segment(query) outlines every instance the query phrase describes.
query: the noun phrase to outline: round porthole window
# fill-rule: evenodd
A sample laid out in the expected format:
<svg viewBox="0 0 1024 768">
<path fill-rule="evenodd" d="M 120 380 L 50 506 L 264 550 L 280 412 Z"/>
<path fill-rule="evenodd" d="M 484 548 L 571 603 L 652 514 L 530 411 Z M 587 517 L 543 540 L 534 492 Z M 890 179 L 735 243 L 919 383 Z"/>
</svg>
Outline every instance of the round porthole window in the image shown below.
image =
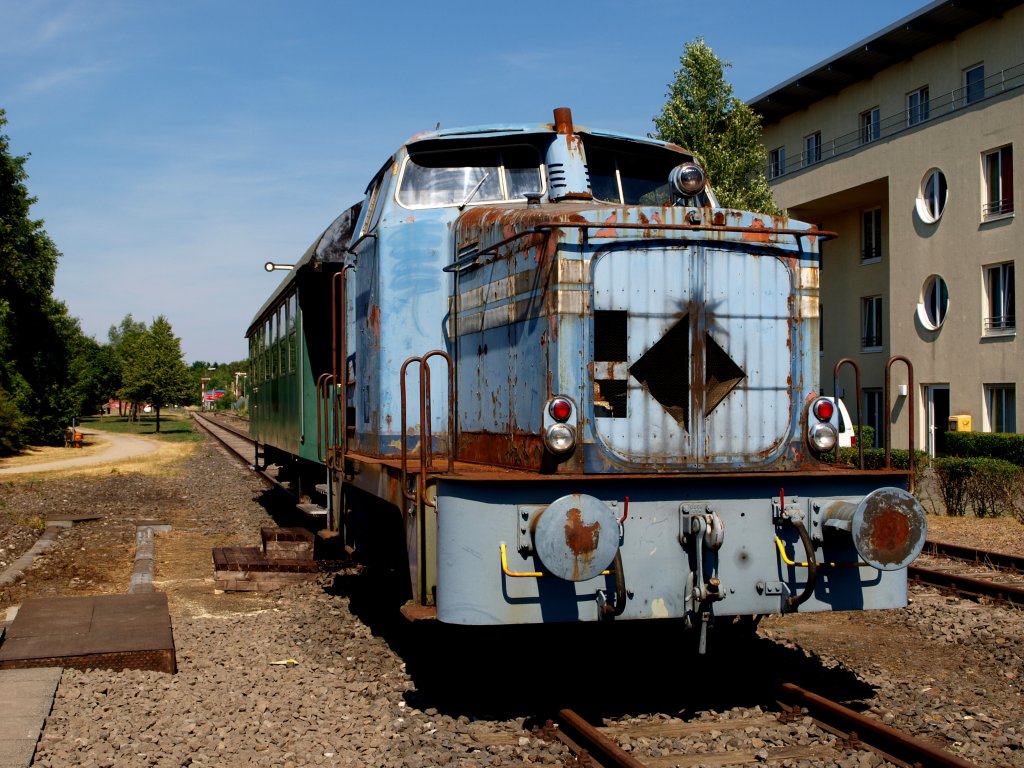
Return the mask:
<svg viewBox="0 0 1024 768">
<path fill-rule="evenodd" d="M 933 168 L 928 171 L 922 180 L 920 190 L 916 202 L 917 213 L 925 223 L 934 223 L 941 217 L 947 201 L 948 193 L 947 181 L 941 169 Z"/>
<path fill-rule="evenodd" d="M 925 327 L 931 330 L 937 330 L 942 324 L 947 314 L 949 301 L 947 286 L 943 278 L 937 275 L 932 275 L 925 282 L 922 288 L 921 299 L 917 309 L 919 320 Z"/>
</svg>

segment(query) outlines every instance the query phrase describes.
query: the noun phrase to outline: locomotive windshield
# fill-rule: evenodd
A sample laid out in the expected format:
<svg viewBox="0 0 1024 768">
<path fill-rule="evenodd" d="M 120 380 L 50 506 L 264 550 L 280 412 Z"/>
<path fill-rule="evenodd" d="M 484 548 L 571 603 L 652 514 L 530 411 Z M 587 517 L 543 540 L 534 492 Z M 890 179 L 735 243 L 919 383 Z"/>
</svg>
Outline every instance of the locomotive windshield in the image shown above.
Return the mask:
<svg viewBox="0 0 1024 768">
<path fill-rule="evenodd" d="M 405 164 L 398 192 L 398 202 L 406 208 L 421 208 L 463 205 L 467 202 L 479 203 L 518 200 L 524 200 L 527 194 L 540 194 L 543 190 L 543 180 L 538 152 L 533 148 L 525 146 L 499 147 L 420 152 L 410 156 Z"/>
<path fill-rule="evenodd" d="M 622 142 L 613 143 L 591 135 L 583 136 L 592 193 L 596 200 L 618 204 L 633 204 L 659 206 L 672 204 L 675 198 L 669 179 L 669 172 L 681 163 L 690 160 L 689 156 L 660 147 L 649 147 L 639 144 L 630 145 L 629 150 L 625 149 Z M 691 205 L 706 205 L 702 196 L 685 202 Z"/>
</svg>

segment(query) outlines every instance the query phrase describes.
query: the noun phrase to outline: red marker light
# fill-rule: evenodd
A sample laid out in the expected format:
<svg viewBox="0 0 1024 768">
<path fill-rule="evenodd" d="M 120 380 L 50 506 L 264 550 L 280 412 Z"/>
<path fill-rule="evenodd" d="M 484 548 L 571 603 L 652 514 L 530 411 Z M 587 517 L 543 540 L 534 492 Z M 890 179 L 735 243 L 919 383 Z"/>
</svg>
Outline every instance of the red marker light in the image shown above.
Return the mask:
<svg viewBox="0 0 1024 768">
<path fill-rule="evenodd" d="M 813 413 L 820 421 L 829 421 L 833 415 L 834 409 L 834 405 L 830 400 L 824 399 L 819 399 L 814 404 L 812 408 Z"/>
<path fill-rule="evenodd" d="M 572 405 L 567 399 L 557 398 L 552 401 L 549 406 L 549 413 L 557 422 L 565 422 L 572 416 Z"/>
</svg>

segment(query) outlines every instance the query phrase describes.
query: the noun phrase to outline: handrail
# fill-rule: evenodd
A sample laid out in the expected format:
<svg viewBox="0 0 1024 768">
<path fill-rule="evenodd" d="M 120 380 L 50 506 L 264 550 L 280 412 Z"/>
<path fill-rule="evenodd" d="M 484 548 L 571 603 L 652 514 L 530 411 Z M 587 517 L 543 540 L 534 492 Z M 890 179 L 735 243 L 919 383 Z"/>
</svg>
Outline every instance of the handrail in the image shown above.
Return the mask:
<svg viewBox="0 0 1024 768">
<path fill-rule="evenodd" d="M 836 407 L 838 410 L 838 379 L 840 368 L 847 363 L 854 368 L 855 378 L 855 388 L 857 420 L 857 430 L 855 434 L 858 448 L 859 468 L 863 471 L 864 465 L 861 414 L 861 374 L 859 365 L 852 358 L 843 358 L 836 362 L 833 371 L 833 396 L 836 402 Z M 840 465 L 840 449 L 837 441 L 835 452 L 835 464 Z"/>
<path fill-rule="evenodd" d="M 335 387 L 333 402 L 333 410 L 337 439 L 336 444 L 328 446 L 330 459 L 334 463 L 327 463 L 330 468 L 340 467 L 344 470 L 348 439 L 347 408 L 347 330 L 346 326 L 347 298 L 345 279 L 346 272 L 355 266 L 351 264 L 345 264 L 332 278 L 330 315 L 331 319 L 331 358 L 332 374 Z"/>
<path fill-rule="evenodd" d="M 436 356 L 444 358 L 447 366 L 448 400 L 448 421 L 447 472 L 454 471 L 455 438 L 454 367 L 450 355 L 442 350 L 432 350 L 424 355 L 411 357 L 404 361 L 400 370 L 401 444 L 401 470 L 402 492 L 405 499 L 417 503 L 423 498 L 426 471 L 433 468 L 432 432 L 429 420 L 430 416 L 430 384 L 429 359 Z M 409 490 L 408 475 L 408 437 L 406 376 L 408 367 L 414 363 L 418 364 L 421 373 L 419 377 L 420 455 L 420 469 L 417 479 L 417 491 L 413 492 Z"/>
<path fill-rule="evenodd" d="M 672 224 L 654 221 L 640 222 L 613 222 L 549 221 L 538 223 L 531 227 L 481 249 L 461 257 L 441 269 L 446 272 L 459 272 L 474 264 L 478 264 L 480 257 L 495 252 L 500 248 L 528 235 L 545 233 L 554 229 L 580 229 L 617 230 L 621 229 L 671 231 L 702 231 L 755 233 L 760 236 L 773 235 L 792 235 L 796 237 L 815 237 L 823 239 L 832 239 L 838 237 L 838 233 L 813 227 L 806 229 L 797 229 L 763 226 L 740 226 L 696 223 L 690 224 Z"/>
<path fill-rule="evenodd" d="M 324 462 L 327 467 L 331 468 L 330 458 L 329 454 L 325 459 L 324 450 L 326 441 L 325 434 L 327 427 L 327 410 L 326 406 L 328 382 L 332 379 L 332 373 L 323 373 L 318 377 L 316 385 L 317 420 L 317 454 L 318 460 Z"/>
<path fill-rule="evenodd" d="M 891 438 L 889 426 L 891 422 L 891 368 L 894 362 L 900 361 L 906 364 L 908 382 L 908 447 L 909 451 L 908 468 L 909 475 L 908 486 L 909 493 L 914 493 L 915 489 L 916 458 L 915 451 L 915 394 L 912 362 L 906 356 L 896 355 L 889 358 L 885 368 L 885 411 L 887 422 L 885 433 L 885 469 L 891 469 Z"/>
</svg>

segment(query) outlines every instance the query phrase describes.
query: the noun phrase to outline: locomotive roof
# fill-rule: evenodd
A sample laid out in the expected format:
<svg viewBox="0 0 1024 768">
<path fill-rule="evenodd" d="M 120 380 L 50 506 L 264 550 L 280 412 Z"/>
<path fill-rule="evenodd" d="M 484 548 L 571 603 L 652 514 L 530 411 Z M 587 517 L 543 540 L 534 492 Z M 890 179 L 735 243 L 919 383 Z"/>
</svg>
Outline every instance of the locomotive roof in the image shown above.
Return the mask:
<svg viewBox="0 0 1024 768">
<path fill-rule="evenodd" d="M 464 126 L 445 129 L 440 128 L 415 134 L 406 143 L 407 147 L 421 142 L 441 140 L 454 140 L 470 138 L 508 137 L 534 135 L 549 135 L 557 133 L 555 123 L 539 123 L 484 124 L 473 126 Z M 650 137 L 590 128 L 574 123 L 572 129 L 574 133 L 583 134 L 661 147 L 690 154 L 688 151 L 672 143 Z"/>
<path fill-rule="evenodd" d="M 338 261 L 342 259 L 362 206 L 361 202 L 352 206 L 340 215 L 317 237 L 260 308 L 247 329 L 246 336 L 257 326 L 266 312 L 275 305 L 295 280 L 299 272 L 312 261 Z M 558 135 L 556 122 L 542 123 L 499 123 L 436 129 L 415 134 L 397 151 L 408 150 L 418 145 L 428 145 L 440 142 L 450 142 L 481 139 Z M 604 139 L 618 140 L 683 153 L 692 158 L 692 153 L 674 144 L 657 139 L 624 133 L 598 130 L 571 123 L 571 131 L 576 134 L 585 134 Z"/>
</svg>

